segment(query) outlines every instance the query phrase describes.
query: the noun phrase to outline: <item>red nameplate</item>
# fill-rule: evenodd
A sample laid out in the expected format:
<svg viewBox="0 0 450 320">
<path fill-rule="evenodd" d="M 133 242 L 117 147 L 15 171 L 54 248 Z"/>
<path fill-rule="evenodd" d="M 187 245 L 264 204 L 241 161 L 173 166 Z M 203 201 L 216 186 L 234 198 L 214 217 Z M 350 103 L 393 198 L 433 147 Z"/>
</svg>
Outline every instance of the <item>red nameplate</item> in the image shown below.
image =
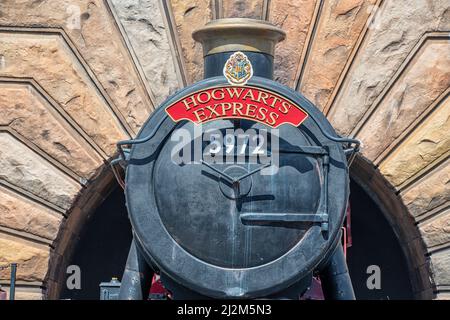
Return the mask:
<svg viewBox="0 0 450 320">
<path fill-rule="evenodd" d="M 298 126 L 308 117 L 308 114 L 296 104 L 272 91 L 255 87 L 247 86 L 243 87 L 233 86 L 224 86 L 205 89 L 191 94 L 179 100 L 166 108 L 166 111 L 173 121 L 188 120 L 198 124 L 221 119 L 228 119 L 233 118 L 250 120 L 259 122 L 274 128 L 286 123 Z"/>
</svg>

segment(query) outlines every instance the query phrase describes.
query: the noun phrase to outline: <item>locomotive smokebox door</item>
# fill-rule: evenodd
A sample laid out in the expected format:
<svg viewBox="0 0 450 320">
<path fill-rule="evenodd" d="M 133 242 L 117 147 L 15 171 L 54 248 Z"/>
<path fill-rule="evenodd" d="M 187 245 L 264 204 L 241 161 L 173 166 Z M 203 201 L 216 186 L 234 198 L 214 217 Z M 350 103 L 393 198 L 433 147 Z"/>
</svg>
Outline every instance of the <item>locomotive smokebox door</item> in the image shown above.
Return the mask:
<svg viewBox="0 0 450 320">
<path fill-rule="evenodd" d="M 126 163 L 126 200 L 138 254 L 169 282 L 206 297 L 219 298 L 248 298 L 269 297 L 294 287 L 298 295 L 305 291 L 314 271 L 324 274 L 325 287 L 333 291 L 325 295 L 331 298 L 352 298 L 353 294 L 340 242 L 340 231 L 344 220 L 349 193 L 348 156 L 357 151 L 358 141 L 338 137 L 332 127 L 319 110 L 300 94 L 272 80 L 274 48 L 285 36 L 283 31 L 264 21 L 245 19 L 219 19 L 194 32 L 194 38 L 203 44 L 205 61 L 205 79 L 170 96 L 148 119 L 135 140 L 124 141 L 117 144 Z M 123 151 L 125 146 L 132 147 L 128 155 Z"/>
</svg>

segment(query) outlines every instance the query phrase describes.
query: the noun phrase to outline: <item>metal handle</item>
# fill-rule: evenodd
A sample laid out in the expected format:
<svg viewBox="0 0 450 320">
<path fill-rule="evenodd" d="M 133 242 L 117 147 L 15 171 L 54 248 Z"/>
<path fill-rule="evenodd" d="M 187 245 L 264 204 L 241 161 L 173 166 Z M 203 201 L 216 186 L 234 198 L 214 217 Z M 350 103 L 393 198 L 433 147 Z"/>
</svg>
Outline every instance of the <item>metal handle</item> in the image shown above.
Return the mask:
<svg viewBox="0 0 450 320">
<path fill-rule="evenodd" d="M 241 220 L 246 223 L 251 222 L 263 223 L 278 222 L 328 222 L 328 214 L 303 213 L 242 213 L 240 216 Z"/>
</svg>

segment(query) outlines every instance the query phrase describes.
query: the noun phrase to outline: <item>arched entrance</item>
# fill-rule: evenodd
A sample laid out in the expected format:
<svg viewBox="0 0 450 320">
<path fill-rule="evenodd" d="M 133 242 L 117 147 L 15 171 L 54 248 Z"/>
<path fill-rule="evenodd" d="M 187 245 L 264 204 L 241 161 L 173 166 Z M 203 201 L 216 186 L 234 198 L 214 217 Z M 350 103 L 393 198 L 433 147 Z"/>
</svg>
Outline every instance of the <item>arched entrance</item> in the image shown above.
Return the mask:
<svg viewBox="0 0 450 320">
<path fill-rule="evenodd" d="M 353 246 L 348 249 L 348 261 L 357 299 L 427 299 L 432 298 L 430 290 L 426 287 L 428 272 L 425 268 L 419 274 L 420 266 L 424 265 L 425 257 L 421 241 L 405 241 L 405 239 L 417 239 L 418 231 L 408 213 L 384 179 L 368 161 L 360 157 L 353 163 L 351 173 L 352 179 L 350 200 L 352 211 L 351 217 Z M 82 273 L 81 290 L 67 290 L 64 285 L 56 297 L 67 299 L 98 299 L 100 282 L 108 281 L 113 277 L 121 277 L 125 263 L 131 238 L 131 227 L 128 221 L 123 193 L 119 186 L 112 184 L 109 194 L 82 226 L 80 233 L 79 240 L 73 248 L 71 256 L 67 261 L 67 265 L 74 264 L 80 266 Z M 379 266 L 381 273 L 381 290 L 370 290 L 366 284 L 368 277 L 367 268 L 372 265 Z"/>
<path fill-rule="evenodd" d="M 350 172 L 353 185 L 358 185 L 360 190 L 354 188 L 350 197 L 350 202 L 354 205 L 360 203 L 364 205 L 364 201 L 373 201 L 369 207 L 366 203 L 365 208 L 377 208 L 377 215 L 369 214 L 368 219 L 363 215 L 364 206 L 359 213 L 357 209 L 352 207 L 352 214 L 356 219 L 356 223 L 361 222 L 365 225 L 367 239 L 374 236 L 372 244 L 375 252 L 383 251 L 380 259 L 390 253 L 393 259 L 395 255 L 402 256 L 404 267 L 389 265 L 386 271 L 396 269 L 409 279 L 412 291 L 412 297 L 416 299 L 433 299 L 434 293 L 432 279 L 427 258 L 427 251 L 421 235 L 413 218 L 406 208 L 395 190 L 372 163 L 363 157 L 358 156 L 353 163 Z M 380 226 L 373 226 L 373 217 L 378 222 Z M 370 259 L 370 255 L 367 251 L 363 253 Z M 367 199 L 358 202 L 360 196 Z M 387 241 L 393 236 L 395 237 L 395 241 Z M 357 226 L 353 225 L 352 230 L 356 230 Z M 354 231 L 358 234 L 363 229 Z M 403 277 L 399 275 L 398 281 Z M 375 297 L 380 298 L 376 293 Z M 355 247 L 355 251 L 360 250 Z"/>
<path fill-rule="evenodd" d="M 407 261 L 393 229 L 378 207 L 366 192 L 352 179 L 350 200 L 351 206 L 351 235 L 352 245 L 348 248 L 347 259 L 356 295 L 358 299 L 382 300 L 390 299 L 414 299 L 414 294 L 412 289 L 411 280 L 407 271 Z M 369 287 L 367 283 L 375 285 L 377 280 L 370 280 L 369 277 L 376 277 L 375 270 L 370 268 L 379 268 L 379 281 L 380 289 Z"/>
<path fill-rule="evenodd" d="M 413 6 L 406 1 L 298 1 L 298 6 L 289 1 L 240 1 L 146 0 L 132 6 L 121 0 L 95 1 L 65 0 L 61 1 L 36 1 L 24 6 L 22 1 L 0 1 L 0 10 L 8 13 L 0 17 L 2 46 L 0 56 L 0 136 L 2 143 L 0 190 L 0 265 L 18 262 L 17 299 L 58 298 L 64 284 L 65 268 L 71 261 L 71 254 L 87 217 L 95 212 L 115 186 L 108 169 L 98 179 L 98 170 L 114 154 L 117 140 L 133 137 L 154 108 L 175 91 L 202 78 L 202 57 L 200 45 L 192 39 L 191 33 L 212 19 L 244 16 L 270 21 L 288 32 L 288 38 L 278 46 L 275 60 L 275 80 L 302 93 L 322 110 L 340 133 L 360 138 L 367 147 L 364 153 L 381 171 L 384 177 L 368 162 L 358 160 L 353 164 L 352 178 L 377 205 L 394 233 L 404 255 L 415 298 L 450 298 L 450 160 L 448 152 L 449 98 L 449 23 L 447 2 L 415 1 Z M 5 289 L 9 284 L 9 272 L 0 273 L 0 283 Z M 385 178 L 391 182 L 395 190 L 387 184 Z M 83 199 L 75 200 L 81 192 Z"/>
<path fill-rule="evenodd" d="M 124 195 L 122 189 L 116 186 L 102 204 L 96 209 L 94 214 L 87 220 L 80 235 L 80 238 L 74 249 L 74 252 L 69 264 L 77 265 L 80 267 L 82 275 L 81 280 L 81 290 L 68 290 L 65 286 L 61 292 L 60 298 L 65 299 L 98 299 L 99 295 L 99 286 L 100 282 L 108 282 L 113 277 L 121 278 L 126 261 L 130 244 L 132 239 L 131 228 L 126 212 Z"/>
</svg>

